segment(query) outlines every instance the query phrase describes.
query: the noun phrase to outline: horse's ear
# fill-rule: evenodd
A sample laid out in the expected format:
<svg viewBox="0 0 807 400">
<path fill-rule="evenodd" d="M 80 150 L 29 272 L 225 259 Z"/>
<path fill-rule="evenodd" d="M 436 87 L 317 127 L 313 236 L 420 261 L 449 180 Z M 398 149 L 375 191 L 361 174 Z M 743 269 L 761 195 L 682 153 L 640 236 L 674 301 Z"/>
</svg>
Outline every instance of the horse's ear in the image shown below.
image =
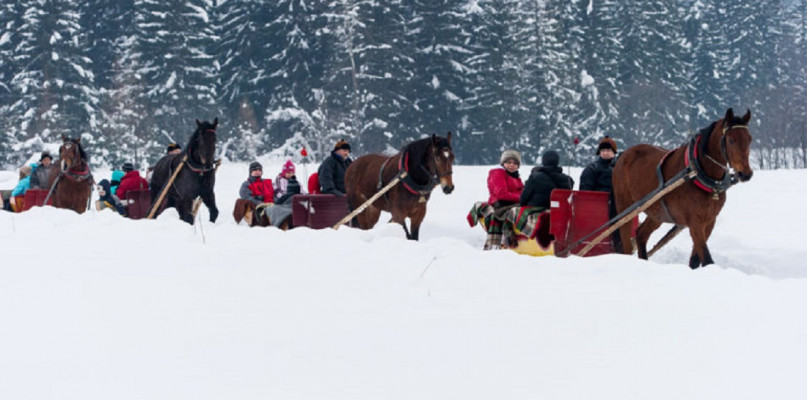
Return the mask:
<svg viewBox="0 0 807 400">
<path fill-rule="evenodd" d="M 81 141 L 82 137 L 80 135 L 76 140 L 75 138 L 75 143 L 79 144 Z"/>
<path fill-rule="evenodd" d="M 437 143 L 437 138 L 436 134 L 433 134 L 431 140 L 432 138 L 432 144 L 436 145 Z"/>
<path fill-rule="evenodd" d="M 751 114 L 750 109 L 749 110 L 748 108 L 746 113 L 742 118 L 744 126 L 745 125 L 747 125 L 751 118 Z"/>
<path fill-rule="evenodd" d="M 726 112 L 726 114 L 724 118 L 724 123 L 726 124 L 730 124 L 731 122 L 735 117 L 734 118 L 733 108 L 729 108 Z"/>
<path fill-rule="evenodd" d="M 451 139 L 452 133 L 449 131 L 448 130 L 446 137 L 447 140 L 450 146 L 451 143 Z"/>
<path fill-rule="evenodd" d="M 201 123 L 198 119 L 194 120 L 196 121 L 197 127 L 201 127 L 202 124 Z"/>
<path fill-rule="evenodd" d="M 66 142 L 67 140 L 68 142 L 68 137 L 66 135 L 62 134 L 62 140 Z"/>
<path fill-rule="evenodd" d="M 213 129 L 217 129 L 216 128 L 218 124 L 218 118 L 216 117 L 213 122 Z"/>
</svg>

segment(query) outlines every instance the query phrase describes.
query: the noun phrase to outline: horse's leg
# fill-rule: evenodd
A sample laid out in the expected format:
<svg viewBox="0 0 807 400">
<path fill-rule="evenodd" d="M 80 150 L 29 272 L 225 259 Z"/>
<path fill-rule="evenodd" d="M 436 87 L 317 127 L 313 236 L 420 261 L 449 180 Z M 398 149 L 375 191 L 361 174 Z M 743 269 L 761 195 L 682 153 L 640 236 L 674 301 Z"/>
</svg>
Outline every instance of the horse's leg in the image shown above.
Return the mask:
<svg viewBox="0 0 807 400">
<path fill-rule="evenodd" d="M 704 266 L 713 263 L 713 261 L 706 245 L 706 239 L 707 237 L 706 232 L 711 230 L 707 229 L 707 224 L 698 221 L 689 225 L 689 229 L 691 238 L 693 242 L 693 246 L 689 264 L 690 268 L 695 269 L 702 265 Z"/>
<path fill-rule="evenodd" d="M 370 206 L 366 207 L 363 211 L 356 216 L 357 221 L 360 229 L 365 230 L 371 229 L 377 222 L 380 216 L 380 210 L 371 204 Z"/>
<path fill-rule="evenodd" d="M 413 239 L 410 231 L 406 225 L 406 219 L 407 215 L 401 211 L 399 207 L 393 207 L 391 211 L 392 217 L 390 220 L 390 223 L 396 223 L 400 224 L 403 228 L 405 232 L 407 239 Z"/>
<path fill-rule="evenodd" d="M 419 238 L 419 228 L 422 222 L 425 217 L 426 211 L 426 207 L 425 203 L 418 206 L 409 216 L 410 220 L 411 232 L 409 239 L 417 241 Z"/>
<path fill-rule="evenodd" d="M 177 200 L 175 206 L 181 219 L 186 222 L 192 225 L 194 222 L 192 212 L 192 200 Z"/>
<path fill-rule="evenodd" d="M 652 233 L 661 226 L 661 222 L 654 219 L 648 216 L 647 217 L 638 228 L 636 234 L 636 242 L 639 258 L 647 260 L 647 243 Z"/>
<path fill-rule="evenodd" d="M 215 222 L 219 213 L 218 209 L 215 202 L 215 195 L 212 190 L 208 192 L 202 193 L 202 200 L 204 204 L 209 210 L 209 216 L 210 222 L 216 223 Z"/>
<path fill-rule="evenodd" d="M 708 240 L 710 236 L 715 225 L 715 221 L 713 220 L 705 226 L 704 238 L 703 249 L 703 259 L 701 265 L 705 266 L 715 263 L 710 253 L 708 246 Z"/>
</svg>

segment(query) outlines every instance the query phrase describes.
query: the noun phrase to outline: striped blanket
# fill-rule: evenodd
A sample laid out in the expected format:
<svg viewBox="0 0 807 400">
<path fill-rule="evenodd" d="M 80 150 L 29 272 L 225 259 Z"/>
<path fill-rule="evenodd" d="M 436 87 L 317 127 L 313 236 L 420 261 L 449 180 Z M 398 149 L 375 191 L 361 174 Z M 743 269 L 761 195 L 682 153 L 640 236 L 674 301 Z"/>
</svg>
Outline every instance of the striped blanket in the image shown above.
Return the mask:
<svg viewBox="0 0 807 400">
<path fill-rule="evenodd" d="M 487 234 L 484 250 L 508 248 L 517 246 L 516 235 L 523 235 L 530 239 L 534 239 L 538 233 L 540 215 L 545 209 L 538 207 L 521 207 L 517 205 L 506 206 L 497 209 L 486 202 L 475 202 L 466 218 L 471 227 L 480 224 Z"/>
</svg>

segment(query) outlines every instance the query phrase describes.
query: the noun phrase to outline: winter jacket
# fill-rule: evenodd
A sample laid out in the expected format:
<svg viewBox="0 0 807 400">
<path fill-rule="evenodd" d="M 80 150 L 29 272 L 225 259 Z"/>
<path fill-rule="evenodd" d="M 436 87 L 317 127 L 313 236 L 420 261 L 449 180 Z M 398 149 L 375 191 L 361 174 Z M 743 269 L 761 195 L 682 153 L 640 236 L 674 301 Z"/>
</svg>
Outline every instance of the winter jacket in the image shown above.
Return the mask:
<svg viewBox="0 0 807 400">
<path fill-rule="evenodd" d="M 346 193 L 344 179 L 346 170 L 351 162 L 350 158 L 344 159 L 332 150 L 331 156 L 325 159 L 318 169 L 318 174 L 321 193 L 326 194 L 334 194 L 338 196 L 342 196 Z"/>
<path fill-rule="evenodd" d="M 276 178 L 273 185 L 274 191 L 274 202 L 277 204 L 284 204 L 293 196 L 301 193 L 301 186 L 297 180 L 296 175 L 292 175 L 288 180 L 281 174 L 279 174 Z"/>
<path fill-rule="evenodd" d="M 115 210 L 121 215 L 125 215 L 126 210 L 119 198 L 111 193 L 110 186 L 111 186 L 109 181 L 103 178 L 98 184 L 104 189 L 104 195 L 99 197 L 99 201 L 105 204 L 106 206 Z"/>
<path fill-rule="evenodd" d="M 521 206 L 541 207 L 547 210 L 550 206 L 550 195 L 553 189 L 572 189 L 574 184 L 573 179 L 567 175 L 562 173 L 562 168 L 555 166 L 540 166 L 533 169 L 526 183 L 520 198 L 520 202 Z"/>
<path fill-rule="evenodd" d="M 518 171 L 511 175 L 502 165 L 498 167 L 490 170 L 487 181 L 489 192 L 490 193 L 488 203 L 497 207 L 518 203 L 521 194 L 524 187 L 523 183 L 518 175 Z"/>
<path fill-rule="evenodd" d="M 19 196 L 23 196 L 26 191 L 31 187 L 31 176 L 35 174 L 37 168 L 37 164 L 30 164 L 32 169 L 31 173 L 27 176 L 19 180 L 18 183 L 12 191 L 11 195 L 12 197 Z"/>
<path fill-rule="evenodd" d="M 51 189 L 47 187 L 49 175 L 52 167 L 54 169 L 54 164 L 46 166 L 40 162 L 32 173 L 30 181 L 30 187 L 33 189 Z"/>
<path fill-rule="evenodd" d="M 110 190 L 112 194 L 116 194 L 122 178 L 126 175 L 122 171 L 118 170 L 114 170 L 111 174 Z"/>
<path fill-rule="evenodd" d="M 611 192 L 612 188 L 612 173 L 615 162 L 615 159 L 608 160 L 598 157 L 595 161 L 588 165 L 583 171 L 580 178 L 580 190 Z"/>
<path fill-rule="evenodd" d="M 254 177 L 250 176 L 245 182 L 243 182 L 239 191 L 239 197 L 250 201 L 257 205 L 261 203 L 274 201 L 274 191 L 271 179 L 263 179 L 260 177 Z"/>
<path fill-rule="evenodd" d="M 127 192 L 131 190 L 149 189 L 148 181 L 141 177 L 138 170 L 128 171 L 121 180 L 120 185 L 115 193 L 116 196 L 120 199 L 125 200 Z"/>
</svg>

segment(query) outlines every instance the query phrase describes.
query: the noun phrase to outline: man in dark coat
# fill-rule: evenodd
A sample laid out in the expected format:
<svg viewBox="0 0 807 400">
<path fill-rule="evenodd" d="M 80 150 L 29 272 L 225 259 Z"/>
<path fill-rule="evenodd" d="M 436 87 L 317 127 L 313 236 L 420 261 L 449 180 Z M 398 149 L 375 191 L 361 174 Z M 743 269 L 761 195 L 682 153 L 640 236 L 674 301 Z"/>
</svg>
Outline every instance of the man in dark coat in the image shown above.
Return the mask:
<svg viewBox="0 0 807 400">
<path fill-rule="evenodd" d="M 30 179 L 30 188 L 35 189 L 51 189 L 47 187 L 49 175 L 52 167 L 52 157 L 49 152 L 45 151 L 41 153 L 41 156 L 39 162 Z"/>
<path fill-rule="evenodd" d="M 318 176 L 321 193 L 326 194 L 333 194 L 339 196 L 344 196 L 346 191 L 344 179 L 346 170 L 352 160 L 349 158 L 351 147 L 346 141 L 340 139 L 336 144 L 330 156 L 323 161 L 318 170 Z"/>
<path fill-rule="evenodd" d="M 572 189 L 574 184 L 573 179 L 567 175 L 562 173 L 562 169 L 559 165 L 559 153 L 549 150 L 542 155 L 542 165 L 537 167 L 533 168 L 521 194 L 520 199 L 521 206 L 540 207 L 544 209 L 550 209 L 550 195 L 553 189 Z"/>
<path fill-rule="evenodd" d="M 597 151 L 598 158 L 587 166 L 583 171 L 580 178 L 580 190 L 597 191 L 601 191 L 608 192 L 612 191 L 612 172 L 614 167 L 617 148 L 614 140 L 606 135 L 599 143 Z"/>
</svg>

